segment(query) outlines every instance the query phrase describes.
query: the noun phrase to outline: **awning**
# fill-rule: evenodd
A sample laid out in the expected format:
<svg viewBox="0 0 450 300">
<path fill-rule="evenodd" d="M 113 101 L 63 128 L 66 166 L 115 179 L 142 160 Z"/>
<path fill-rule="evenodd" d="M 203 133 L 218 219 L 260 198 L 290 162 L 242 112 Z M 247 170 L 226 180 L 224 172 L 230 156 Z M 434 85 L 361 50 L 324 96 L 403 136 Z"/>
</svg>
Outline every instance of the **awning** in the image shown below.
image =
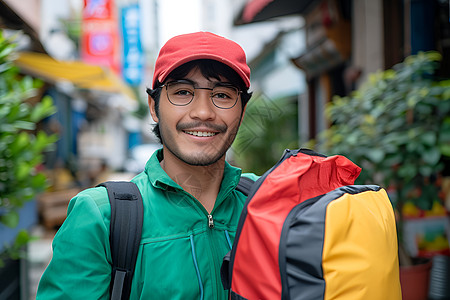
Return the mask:
<svg viewBox="0 0 450 300">
<path fill-rule="evenodd" d="M 39 38 L 36 27 L 36 23 L 28 22 L 27 18 L 24 18 L 21 13 L 14 8 L 19 1 L 7 0 L 0 0 L 0 17 L 2 25 L 2 28 L 5 28 L 19 31 L 26 35 L 30 38 L 30 47 L 33 51 L 42 52 L 46 52 Z M 38 1 L 35 1 L 37 6 Z M 33 12 L 30 13 L 33 15 Z"/>
<path fill-rule="evenodd" d="M 46 54 L 31 52 L 20 52 L 14 63 L 20 68 L 22 72 L 52 83 L 65 82 L 70 82 L 79 88 L 97 90 L 114 93 L 119 93 L 124 95 L 131 99 L 137 99 L 132 89 L 127 85 L 116 75 L 112 71 L 103 68 L 99 66 L 91 65 L 78 61 L 62 61 L 56 60 Z"/>
<path fill-rule="evenodd" d="M 315 0 L 299 0 L 295 1 L 289 0 L 248 0 L 242 9 L 235 18 L 234 23 L 236 25 L 240 25 L 263 21 L 266 21 L 272 18 L 304 13 L 307 10 L 311 3 L 315 2 Z"/>
</svg>

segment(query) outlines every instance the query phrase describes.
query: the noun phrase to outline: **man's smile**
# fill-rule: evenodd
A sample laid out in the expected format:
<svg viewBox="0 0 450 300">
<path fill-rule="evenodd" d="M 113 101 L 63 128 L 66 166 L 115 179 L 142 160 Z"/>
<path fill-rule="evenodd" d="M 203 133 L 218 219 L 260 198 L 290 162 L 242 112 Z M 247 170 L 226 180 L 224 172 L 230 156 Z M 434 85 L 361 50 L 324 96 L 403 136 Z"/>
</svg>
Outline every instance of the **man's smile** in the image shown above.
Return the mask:
<svg viewBox="0 0 450 300">
<path fill-rule="evenodd" d="M 180 123 L 176 125 L 176 129 L 191 136 L 200 137 L 212 137 L 217 135 L 220 133 L 224 133 L 228 130 L 228 126 L 224 124 L 219 124 L 200 122 L 188 122 L 190 123 L 183 122 L 185 123 Z"/>
<path fill-rule="evenodd" d="M 186 133 L 194 136 L 203 137 L 210 137 L 215 135 L 219 133 L 215 132 L 211 132 L 201 131 L 183 131 Z"/>
</svg>

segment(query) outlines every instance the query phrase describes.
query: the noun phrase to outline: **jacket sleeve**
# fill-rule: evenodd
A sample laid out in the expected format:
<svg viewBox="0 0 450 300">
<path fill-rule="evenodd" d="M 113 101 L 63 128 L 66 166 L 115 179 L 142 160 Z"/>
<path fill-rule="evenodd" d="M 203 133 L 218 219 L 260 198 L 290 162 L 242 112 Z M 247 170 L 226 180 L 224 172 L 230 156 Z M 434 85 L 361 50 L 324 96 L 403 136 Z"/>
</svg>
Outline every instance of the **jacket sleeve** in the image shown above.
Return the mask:
<svg viewBox="0 0 450 300">
<path fill-rule="evenodd" d="M 58 231 L 53 241 L 53 256 L 40 281 L 37 293 L 37 299 L 109 299 L 109 288 L 111 276 L 111 259 L 109 237 L 110 206 L 105 188 L 94 188 L 82 192 L 70 201 L 66 220 Z"/>
</svg>

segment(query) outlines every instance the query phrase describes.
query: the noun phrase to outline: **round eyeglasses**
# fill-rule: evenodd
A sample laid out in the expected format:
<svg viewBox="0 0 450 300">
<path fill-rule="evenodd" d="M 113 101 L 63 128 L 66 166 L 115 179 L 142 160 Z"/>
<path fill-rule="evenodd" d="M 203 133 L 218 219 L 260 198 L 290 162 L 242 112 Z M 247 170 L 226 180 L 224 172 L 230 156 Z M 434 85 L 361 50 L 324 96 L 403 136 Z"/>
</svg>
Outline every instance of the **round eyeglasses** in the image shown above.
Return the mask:
<svg viewBox="0 0 450 300">
<path fill-rule="evenodd" d="M 232 85 L 225 83 L 218 83 L 212 88 L 195 87 L 193 83 L 189 81 L 181 80 L 169 82 L 159 87 L 166 87 L 167 96 L 170 103 L 177 106 L 185 106 L 191 103 L 194 97 L 196 88 L 197 89 L 211 90 L 210 97 L 214 105 L 219 108 L 224 109 L 228 109 L 232 108 L 236 105 L 239 95 L 241 92 L 238 88 Z"/>
</svg>

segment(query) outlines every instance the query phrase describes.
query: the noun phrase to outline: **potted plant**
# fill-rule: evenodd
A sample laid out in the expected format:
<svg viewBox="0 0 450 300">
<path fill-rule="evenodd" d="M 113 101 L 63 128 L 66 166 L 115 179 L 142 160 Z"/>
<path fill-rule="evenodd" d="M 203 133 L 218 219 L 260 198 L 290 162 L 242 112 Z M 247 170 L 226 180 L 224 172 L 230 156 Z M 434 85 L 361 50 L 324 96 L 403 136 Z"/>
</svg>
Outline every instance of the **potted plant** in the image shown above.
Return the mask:
<svg viewBox="0 0 450 300">
<path fill-rule="evenodd" d="M 357 183 L 365 183 L 378 184 L 386 188 L 395 207 L 398 219 L 399 247 L 399 257 L 401 265 L 411 265 L 413 261 L 404 244 L 403 227 L 405 218 L 408 213 L 418 213 L 422 211 L 432 211 L 445 214 L 445 209 L 440 196 L 440 175 L 446 161 L 450 156 L 450 80 L 443 80 L 436 77 L 441 55 L 436 52 L 427 52 L 407 57 L 404 61 L 391 69 L 371 74 L 362 86 L 347 97 L 334 97 L 325 110 L 331 126 L 319 135 L 319 145 L 326 154 L 344 154 L 363 169 Z"/>
<path fill-rule="evenodd" d="M 26 221 L 20 215 L 37 194 L 46 188 L 46 177 L 37 170 L 42 165 L 43 159 L 42 153 L 55 142 L 56 138 L 36 129 L 38 122 L 54 113 L 55 109 L 52 101 L 49 97 L 39 98 L 37 92 L 42 83 L 29 77 L 22 77 L 13 62 L 15 47 L 13 40 L 5 37 L 2 31 L 0 31 L 0 271 L 6 261 L 17 259 L 21 257 L 20 251 L 30 238 L 26 231 L 20 230 L 19 225 Z"/>
</svg>

